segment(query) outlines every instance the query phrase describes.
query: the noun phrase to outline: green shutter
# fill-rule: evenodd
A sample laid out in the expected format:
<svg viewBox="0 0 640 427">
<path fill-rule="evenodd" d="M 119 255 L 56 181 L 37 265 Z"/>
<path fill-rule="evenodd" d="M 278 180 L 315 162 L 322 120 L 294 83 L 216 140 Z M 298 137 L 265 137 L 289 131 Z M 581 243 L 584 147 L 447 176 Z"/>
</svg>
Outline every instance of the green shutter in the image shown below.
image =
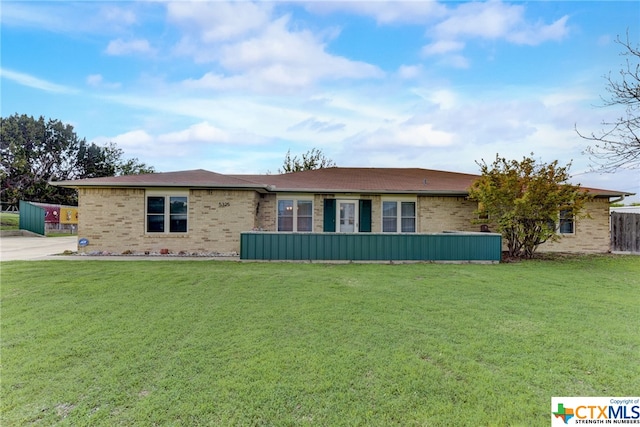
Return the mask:
<svg viewBox="0 0 640 427">
<path fill-rule="evenodd" d="M 371 219 L 372 215 L 371 210 L 372 212 L 372 205 L 371 200 L 368 200 L 359 200 L 359 232 L 371 232 L 372 230 Z"/>
<path fill-rule="evenodd" d="M 336 217 L 336 199 L 324 199 L 324 216 L 323 221 L 324 219 L 323 232 L 336 232 L 336 223 L 335 225 Z"/>
</svg>

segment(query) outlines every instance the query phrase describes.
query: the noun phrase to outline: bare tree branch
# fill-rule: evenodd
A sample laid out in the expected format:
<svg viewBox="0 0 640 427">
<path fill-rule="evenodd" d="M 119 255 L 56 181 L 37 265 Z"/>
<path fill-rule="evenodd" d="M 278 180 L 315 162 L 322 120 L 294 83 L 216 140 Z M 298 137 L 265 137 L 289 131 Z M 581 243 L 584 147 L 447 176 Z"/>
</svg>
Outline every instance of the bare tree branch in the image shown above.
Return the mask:
<svg viewBox="0 0 640 427">
<path fill-rule="evenodd" d="M 608 97 L 602 97 L 604 107 L 624 106 L 624 114 L 614 121 L 602 121 L 603 130 L 585 135 L 575 128 L 578 135 L 584 139 L 596 143 L 587 147 L 585 151 L 594 163 L 594 169 L 603 172 L 612 172 L 619 169 L 640 169 L 640 48 L 631 44 L 628 32 L 625 41 L 618 36 L 616 42 L 625 49 L 621 54 L 625 58 L 625 64 L 619 73 L 619 80 L 613 78 L 610 72 L 605 78 L 608 84 L 607 89 Z"/>
</svg>

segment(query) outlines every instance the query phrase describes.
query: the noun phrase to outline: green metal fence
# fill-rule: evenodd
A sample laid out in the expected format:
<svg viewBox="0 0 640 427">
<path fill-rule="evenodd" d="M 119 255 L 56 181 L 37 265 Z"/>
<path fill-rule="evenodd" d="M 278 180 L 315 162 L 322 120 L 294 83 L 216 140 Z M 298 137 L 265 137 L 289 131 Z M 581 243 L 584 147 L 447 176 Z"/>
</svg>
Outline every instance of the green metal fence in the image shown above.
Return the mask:
<svg viewBox="0 0 640 427">
<path fill-rule="evenodd" d="M 240 258 L 247 260 L 332 260 L 355 261 L 484 261 L 499 262 L 501 258 L 501 235 L 493 233 L 452 233 L 430 234 L 394 234 L 360 233 L 355 234 L 339 233 L 283 233 L 249 232 L 241 234 Z"/>
<path fill-rule="evenodd" d="M 19 201 L 19 229 L 30 231 L 37 234 L 45 235 L 45 209 L 24 201 Z"/>
</svg>

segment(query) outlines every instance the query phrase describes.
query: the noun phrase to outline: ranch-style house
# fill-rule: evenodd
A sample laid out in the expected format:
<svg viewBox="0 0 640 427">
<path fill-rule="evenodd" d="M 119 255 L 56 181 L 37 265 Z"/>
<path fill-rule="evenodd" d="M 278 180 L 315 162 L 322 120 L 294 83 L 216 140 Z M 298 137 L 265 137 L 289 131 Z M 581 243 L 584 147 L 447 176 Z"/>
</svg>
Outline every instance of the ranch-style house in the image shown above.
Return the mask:
<svg viewBox="0 0 640 427">
<path fill-rule="evenodd" d="M 79 213 L 78 236 L 89 241 L 88 251 L 105 251 L 118 254 L 128 251 L 135 253 L 169 250 L 173 253 L 239 253 L 241 232 L 304 233 L 438 233 L 449 230 L 479 232 L 477 203 L 468 199 L 468 189 L 478 175 L 414 168 L 352 168 L 334 167 L 286 174 L 262 175 L 230 175 L 201 170 L 194 170 L 53 182 L 54 185 L 76 188 L 79 192 Z M 610 201 L 630 195 L 624 192 L 587 188 L 593 199 L 586 205 L 586 218 L 558 217 L 557 229 L 562 239 L 541 245 L 539 251 L 579 252 L 583 253 L 606 252 L 610 249 L 609 209 Z"/>
</svg>

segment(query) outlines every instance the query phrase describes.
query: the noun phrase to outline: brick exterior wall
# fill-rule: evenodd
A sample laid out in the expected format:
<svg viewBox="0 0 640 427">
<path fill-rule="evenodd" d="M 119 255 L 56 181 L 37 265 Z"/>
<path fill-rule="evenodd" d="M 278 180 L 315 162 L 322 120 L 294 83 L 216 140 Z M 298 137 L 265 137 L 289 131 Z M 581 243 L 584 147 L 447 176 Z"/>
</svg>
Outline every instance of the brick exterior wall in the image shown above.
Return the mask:
<svg viewBox="0 0 640 427">
<path fill-rule="evenodd" d="M 577 218 L 574 224 L 574 234 L 563 234 L 561 238 L 555 242 L 547 242 L 539 246 L 538 252 L 563 252 L 586 253 L 602 253 L 610 251 L 609 206 L 609 200 L 605 198 L 599 198 L 591 201 L 586 204 L 585 211 L 589 213 L 589 217 L 583 218 Z"/>
<path fill-rule="evenodd" d="M 146 233 L 145 202 L 147 192 L 143 189 L 121 189 L 79 189 L 79 214 L 78 235 L 89 239 L 89 245 L 83 250 L 87 252 L 96 251 L 105 251 L 118 254 L 127 251 L 137 253 L 146 252 L 158 252 L 162 249 L 167 249 L 172 253 L 184 252 L 191 253 L 222 253 L 239 252 L 240 233 L 257 227 L 256 214 L 259 198 L 259 194 L 253 191 L 166 189 L 166 194 L 185 192 L 188 196 L 188 233 Z M 153 189 L 153 195 L 162 194 L 157 189 Z"/>
<path fill-rule="evenodd" d="M 446 231 L 480 231 L 480 226 L 471 222 L 476 218 L 477 202 L 468 201 L 465 197 L 440 197 L 420 196 L 418 199 L 417 213 L 418 217 L 418 232 L 423 233 L 436 233 Z"/>
<path fill-rule="evenodd" d="M 259 205 L 257 219 L 257 228 L 263 231 L 270 231 L 272 232 L 277 230 L 277 200 L 275 194 L 261 194 L 259 197 Z"/>
<path fill-rule="evenodd" d="M 89 239 L 89 245 L 83 251 L 105 251 L 118 254 L 127 251 L 138 253 L 147 251 L 154 253 L 166 248 L 172 253 L 231 253 L 240 251 L 240 233 L 257 229 L 276 232 L 277 218 L 277 194 L 263 194 L 250 190 L 166 189 L 166 194 L 181 193 L 188 194 L 188 232 L 184 234 L 178 233 L 146 233 L 145 205 L 147 192 L 143 189 L 103 189 L 80 188 L 79 193 L 79 211 L 78 236 Z M 416 209 L 417 233 L 435 233 L 452 230 L 465 231 L 479 231 L 480 226 L 472 222 L 476 217 L 477 203 L 462 197 L 418 196 Z M 607 199 L 596 199 L 586 204 L 590 217 L 576 220 L 574 235 L 564 235 L 559 242 L 549 242 L 540 246 L 539 252 L 608 252 L 610 243 L 609 230 L 609 204 Z M 348 199 L 372 199 L 372 232 L 381 233 L 382 195 L 349 195 Z M 314 199 L 313 231 L 323 232 L 324 198 L 341 198 L 338 194 L 316 194 L 309 197 Z M 153 189 L 153 194 L 163 194 L 157 189 Z M 384 199 L 392 199 L 393 196 L 384 195 Z"/>
</svg>

